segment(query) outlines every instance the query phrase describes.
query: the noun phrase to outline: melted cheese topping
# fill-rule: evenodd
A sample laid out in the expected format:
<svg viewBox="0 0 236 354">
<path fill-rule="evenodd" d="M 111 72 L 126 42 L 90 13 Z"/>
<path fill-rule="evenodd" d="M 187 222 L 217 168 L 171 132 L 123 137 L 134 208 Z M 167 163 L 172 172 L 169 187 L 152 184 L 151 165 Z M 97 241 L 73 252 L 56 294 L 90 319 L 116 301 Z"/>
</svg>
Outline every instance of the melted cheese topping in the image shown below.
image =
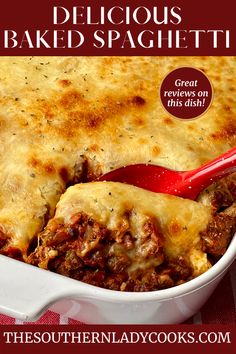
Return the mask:
<svg viewBox="0 0 236 354">
<path fill-rule="evenodd" d="M 180 170 L 187 170 L 197 167 L 234 146 L 236 141 L 236 108 L 235 103 L 236 59 L 232 57 L 2 57 L 0 65 L 0 208 L 0 230 L 11 239 L 12 245 L 26 252 L 30 239 L 42 229 L 46 219 L 53 217 L 56 203 L 65 189 L 67 181 L 71 181 L 84 160 L 88 161 L 89 170 L 96 174 L 104 173 L 121 166 L 133 163 L 145 163 L 149 162 Z M 192 66 L 204 71 L 211 81 L 214 89 L 214 98 L 210 109 L 198 119 L 191 121 L 182 121 L 172 118 L 162 107 L 159 96 L 160 84 L 168 72 L 180 66 Z"/>
</svg>

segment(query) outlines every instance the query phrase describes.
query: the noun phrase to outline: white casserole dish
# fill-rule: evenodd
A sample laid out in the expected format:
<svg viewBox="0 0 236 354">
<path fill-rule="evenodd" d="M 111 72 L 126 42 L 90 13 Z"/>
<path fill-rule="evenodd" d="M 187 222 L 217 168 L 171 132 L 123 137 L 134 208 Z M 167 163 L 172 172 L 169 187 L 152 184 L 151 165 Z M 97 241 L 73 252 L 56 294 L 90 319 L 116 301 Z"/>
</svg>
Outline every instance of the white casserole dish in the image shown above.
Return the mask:
<svg viewBox="0 0 236 354">
<path fill-rule="evenodd" d="M 34 321 L 39 317 L 49 308 L 56 312 L 89 324 L 172 324 L 181 323 L 196 313 L 208 299 L 236 257 L 236 234 L 224 256 L 209 270 L 198 277 L 184 284 L 168 289 L 150 292 L 139 293 L 123 292 L 108 290 L 89 285 L 54 273 L 31 266 L 4 256 L 0 256 L 0 312 L 7 315 L 26 321 Z"/>
</svg>

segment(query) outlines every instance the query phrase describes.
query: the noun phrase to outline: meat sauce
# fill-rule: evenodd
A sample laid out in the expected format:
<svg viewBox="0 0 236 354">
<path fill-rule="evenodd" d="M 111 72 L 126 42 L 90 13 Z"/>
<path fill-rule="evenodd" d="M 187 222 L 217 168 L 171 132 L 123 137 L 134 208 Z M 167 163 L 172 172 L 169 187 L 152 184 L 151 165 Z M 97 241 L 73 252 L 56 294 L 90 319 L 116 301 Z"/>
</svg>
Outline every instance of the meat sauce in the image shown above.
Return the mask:
<svg viewBox="0 0 236 354">
<path fill-rule="evenodd" d="M 151 218 L 146 221 L 142 229 L 144 236 L 141 243 L 127 230 L 116 232 L 110 230 L 100 224 L 84 213 L 79 213 L 72 216 L 69 223 L 65 225 L 58 219 L 52 219 L 43 232 L 39 234 L 38 245 L 29 256 L 27 262 L 45 269 L 97 286 L 113 290 L 141 292 L 158 290 L 172 287 L 193 279 L 193 269 L 183 256 L 170 259 L 165 255 L 163 245 L 164 237 Z M 218 183 L 210 196 L 213 210 L 213 215 L 205 231 L 200 234 L 202 250 L 207 253 L 208 259 L 213 265 L 225 252 L 236 230 L 236 222 L 235 187 L 230 178 L 225 178 Z M 146 266 L 133 266 L 135 259 Z M 156 265 L 150 261 L 157 259 Z M 140 254 L 142 259 L 139 260 Z"/>
<path fill-rule="evenodd" d="M 144 227 L 146 233 L 145 244 L 139 245 L 147 250 L 146 257 L 147 262 L 152 257 L 159 257 L 161 261 L 159 266 L 151 266 L 144 269 L 140 268 L 130 271 L 132 260 L 129 255 L 132 250 L 136 248 L 136 254 L 138 251 L 136 241 L 131 234 L 126 232 L 121 236 L 117 237 L 110 231 L 83 213 L 79 213 L 71 218 L 70 224 L 66 225 L 60 224 L 59 220 L 52 220 L 45 231 L 40 234 L 39 239 L 39 247 L 28 257 L 28 262 L 39 267 L 94 285 L 108 289 L 126 291 L 149 291 L 168 288 L 186 281 L 192 279 L 192 270 L 183 258 L 180 257 L 174 260 L 169 260 L 165 258 L 162 246 L 162 238 L 160 234 L 154 231 L 155 229 L 150 220 Z"/>
<path fill-rule="evenodd" d="M 173 259 L 168 259 L 164 253 L 162 245 L 162 235 L 155 228 L 150 219 L 144 227 L 146 235 L 144 244 L 137 246 L 137 241 L 128 231 L 116 238 L 116 235 L 84 213 L 80 213 L 73 216 L 69 224 L 65 225 L 55 219 L 50 221 L 47 227 L 39 236 L 39 247 L 28 257 L 28 262 L 39 267 L 97 286 L 113 290 L 130 291 L 151 291 L 168 288 L 193 279 L 193 270 L 184 258 L 180 257 Z M 216 260 L 224 253 L 236 228 L 236 218 L 222 214 L 217 214 L 209 224 L 207 229 L 202 235 L 202 249 Z M 132 249 L 138 254 L 138 247 L 143 247 L 147 250 L 146 257 L 147 262 L 152 257 L 157 257 L 161 260 L 158 266 L 141 267 L 131 271 L 132 260 L 130 256 Z"/>
</svg>

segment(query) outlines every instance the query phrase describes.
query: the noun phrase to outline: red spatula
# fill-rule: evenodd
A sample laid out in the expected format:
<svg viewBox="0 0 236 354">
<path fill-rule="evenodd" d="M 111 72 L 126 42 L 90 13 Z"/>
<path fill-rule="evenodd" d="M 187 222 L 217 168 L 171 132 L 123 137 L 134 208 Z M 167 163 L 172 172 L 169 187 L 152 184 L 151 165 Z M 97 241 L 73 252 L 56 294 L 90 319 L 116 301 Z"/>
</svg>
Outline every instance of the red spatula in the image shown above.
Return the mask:
<svg viewBox="0 0 236 354">
<path fill-rule="evenodd" d="M 222 177 L 236 171 L 236 148 L 233 148 L 226 153 L 194 170 L 188 171 L 174 171 L 157 165 L 141 164 L 136 164 L 123 167 L 112 171 L 100 177 L 98 181 L 113 181 L 126 183 L 149 190 L 154 192 L 171 194 L 194 200 L 195 200 L 201 191 Z"/>
</svg>

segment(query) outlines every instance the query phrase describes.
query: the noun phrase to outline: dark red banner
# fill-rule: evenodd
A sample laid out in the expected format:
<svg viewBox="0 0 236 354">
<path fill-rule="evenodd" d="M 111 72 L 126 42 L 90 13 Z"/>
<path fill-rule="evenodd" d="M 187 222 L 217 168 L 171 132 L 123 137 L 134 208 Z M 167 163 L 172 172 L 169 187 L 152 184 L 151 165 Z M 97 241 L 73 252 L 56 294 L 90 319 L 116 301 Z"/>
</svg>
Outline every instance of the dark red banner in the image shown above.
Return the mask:
<svg viewBox="0 0 236 354">
<path fill-rule="evenodd" d="M 234 0 L 227 0 L 222 2 L 199 0 L 194 2 L 180 0 L 156 1 L 144 0 L 110 1 L 58 0 L 50 1 L 46 0 L 36 1 L 23 0 L 19 2 L 5 2 L 1 5 L 0 18 L 0 55 L 226 55 L 236 55 L 236 34 Z"/>
<path fill-rule="evenodd" d="M 63 326 L 33 326 L 18 325 L 0 327 L 0 352 L 4 354 L 32 354 L 33 352 L 56 353 L 104 353 L 111 352 L 115 354 L 127 352 L 136 354 L 145 351 L 151 354 L 161 352 L 162 354 L 171 353 L 175 350 L 184 354 L 204 352 L 218 354 L 231 354 L 235 353 L 236 341 L 236 326 L 230 325 L 225 326 L 221 325 L 203 326 L 194 325 L 181 325 L 177 326 L 173 325 L 151 325 L 147 326 L 141 325 L 109 325 Z"/>
</svg>

